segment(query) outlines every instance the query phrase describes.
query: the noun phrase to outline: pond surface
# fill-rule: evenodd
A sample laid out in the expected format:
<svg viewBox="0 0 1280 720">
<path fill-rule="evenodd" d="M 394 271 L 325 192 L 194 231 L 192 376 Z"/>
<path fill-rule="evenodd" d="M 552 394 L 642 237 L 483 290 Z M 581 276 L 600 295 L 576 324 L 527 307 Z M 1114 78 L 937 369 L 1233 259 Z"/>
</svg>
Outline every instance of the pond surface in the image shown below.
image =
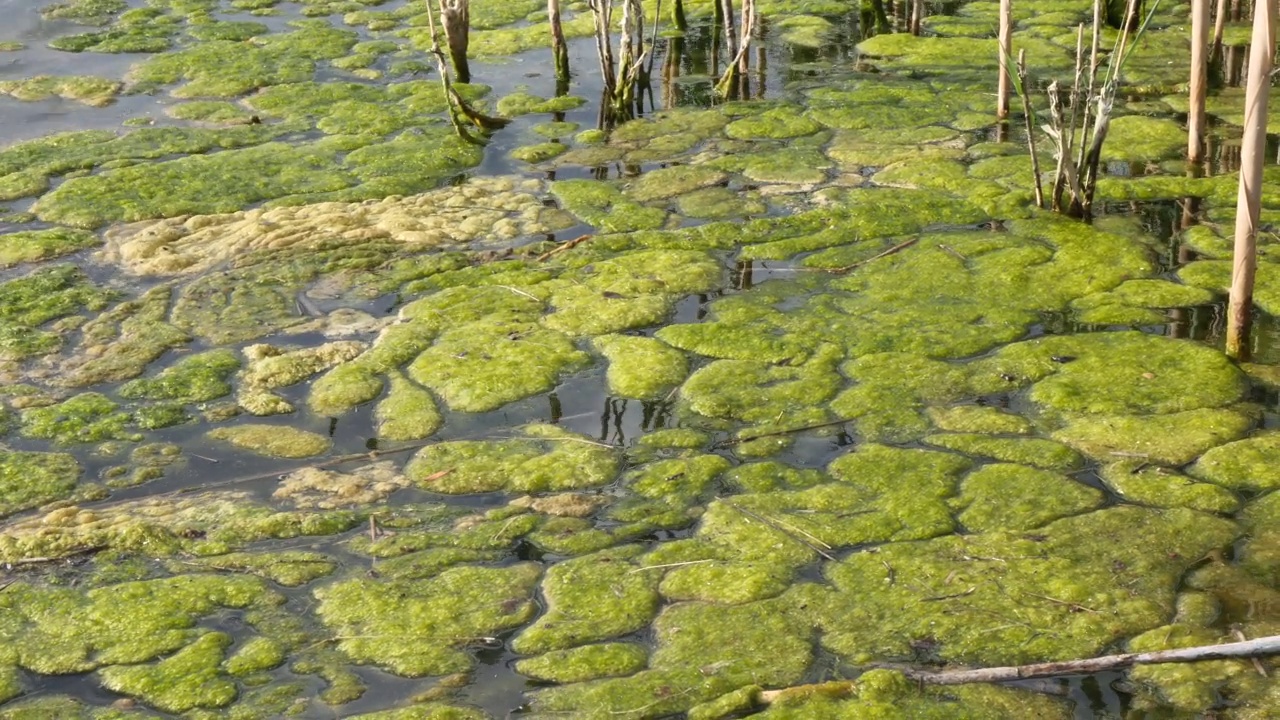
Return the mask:
<svg viewBox="0 0 1280 720">
<path fill-rule="evenodd" d="M 56 5 L 0 0 L 0 568 L 0 719 L 51 717 L 331 718 L 950 718 L 1271 717 L 1280 686 L 1246 661 L 1164 666 L 1003 686 L 918 687 L 897 669 L 1020 664 L 1274 636 L 1280 619 L 1280 436 L 1274 433 L 1280 401 L 1280 256 L 1273 251 L 1280 195 L 1265 191 L 1253 363 L 1233 363 L 1220 352 L 1239 159 L 1240 87 L 1215 90 L 1208 163 L 1185 167 L 1186 5 L 1159 6 L 1125 69 L 1091 225 L 1036 209 L 1026 136 L 994 123 L 995 2 L 931 4 L 920 38 L 909 34 L 905 5 L 820 0 L 765 1 L 736 98 L 719 97 L 715 84 L 731 58 L 709 2 L 685 2 L 686 30 L 675 31 L 670 2 L 646 4 L 646 38 L 661 18 L 636 119 L 603 127 L 591 13 L 585 3 L 564 6 L 573 80 L 557 91 L 541 0 L 473 1 L 470 83 L 455 86 L 469 105 L 511 122 L 468 143 L 451 126 L 422 3 L 331 0 L 76 0 Z M 1039 115 L 1049 80 L 1069 77 L 1087 1 L 1019 1 L 1014 46 L 1027 49 Z M 1247 40 L 1247 23 L 1227 24 L 1225 76 Z"/>
</svg>

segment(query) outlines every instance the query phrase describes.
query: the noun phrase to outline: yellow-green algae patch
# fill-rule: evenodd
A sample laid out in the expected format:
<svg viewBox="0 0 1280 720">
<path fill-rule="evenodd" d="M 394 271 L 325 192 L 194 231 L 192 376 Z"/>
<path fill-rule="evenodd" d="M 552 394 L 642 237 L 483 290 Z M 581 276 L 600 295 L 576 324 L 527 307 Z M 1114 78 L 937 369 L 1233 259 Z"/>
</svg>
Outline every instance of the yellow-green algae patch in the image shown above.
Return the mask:
<svg viewBox="0 0 1280 720">
<path fill-rule="evenodd" d="M 342 581 L 316 590 L 318 617 L 335 633 L 337 648 L 358 664 L 377 664 L 396 674 L 411 677 L 466 672 L 474 663 L 464 649 L 470 645 L 484 645 L 496 632 L 528 622 L 536 609 L 531 596 L 542 570 L 537 564 L 523 563 L 500 568 L 457 567 L 426 580 L 389 580 L 354 579 Z"/>
<path fill-rule="evenodd" d="M 195 647 L 194 655 L 205 655 L 210 650 L 207 630 L 197 627 L 197 622 L 223 608 L 270 608 L 284 601 L 257 577 L 194 574 L 162 579 L 122 583 L 84 590 L 16 582 L 0 598 L 0 636 L 20 666 L 40 674 L 64 674 L 90 671 L 99 668 L 129 684 L 129 692 L 147 696 L 172 690 L 184 673 L 165 673 L 164 660 L 157 666 L 137 665 L 177 650 Z M 218 647 L 215 669 L 223 654 Z M 151 676 L 155 683 L 143 681 L 141 676 Z"/>
<path fill-rule="evenodd" d="M 632 572 L 637 568 L 631 561 L 644 550 L 638 546 L 624 546 L 554 564 L 548 569 L 540 585 L 547 609 L 536 622 L 517 635 L 510 646 L 518 653 L 530 654 L 570 648 L 634 632 L 648 625 L 658 608 L 657 579 L 652 574 Z"/>
<path fill-rule="evenodd" d="M 1263 433 L 1250 438 L 1218 446 L 1206 452 L 1187 471 L 1192 477 L 1235 490 L 1267 491 L 1280 487 L 1280 433 Z"/>
<path fill-rule="evenodd" d="M 822 692 L 820 685 L 817 691 L 786 694 L 751 716 L 765 720 L 844 720 L 848 718 L 874 718 L 886 720 L 1020 720 L 1024 718 L 1036 718 L 1040 720 L 1064 720 L 1072 716 L 1069 706 L 1060 700 L 1028 691 L 993 685 L 963 685 L 940 688 L 922 687 L 892 670 L 872 670 L 861 675 L 850 690 L 842 682 L 840 692 Z"/>
<path fill-rule="evenodd" d="M 325 509 L 368 506 L 382 501 L 392 493 L 408 485 L 408 481 L 398 473 L 388 460 L 364 465 L 348 473 L 343 473 L 312 467 L 300 469 L 282 478 L 279 485 L 272 495 L 273 500 L 288 501 L 296 507 Z"/>
<path fill-rule="evenodd" d="M 98 245 L 100 241 L 91 233 L 85 231 L 66 228 L 50 228 L 52 229 L 13 232 L 0 235 L 0 267 L 7 267 L 23 263 L 34 262 L 55 258 Z"/>
<path fill-rule="evenodd" d="M 558 181 L 552 184 L 551 191 L 565 209 L 584 222 L 594 226 L 604 232 L 623 232 L 662 228 L 666 222 L 667 214 L 663 210 L 642 205 L 626 197 L 618 188 L 604 181 L 580 179 Z"/>
<path fill-rule="evenodd" d="M 126 398 L 143 398 L 157 400 L 177 400 L 188 403 L 206 402 L 229 394 L 232 388 L 228 381 L 240 367 L 240 361 L 234 352 L 228 349 L 218 349 L 184 357 L 152 377 L 131 380 L 120 387 L 119 394 Z"/>
<path fill-rule="evenodd" d="M 390 389 L 386 397 L 379 402 L 374 412 L 377 423 L 377 436 L 382 439 L 397 441 L 417 440 L 433 435 L 443 424 L 443 419 L 430 393 L 412 382 L 401 373 L 394 372 L 390 374 Z"/>
<path fill-rule="evenodd" d="M 612 481 L 618 469 L 618 456 L 613 449 L 582 436 L 548 425 L 528 425 L 520 430 L 523 436 L 507 440 L 483 441 L 454 441 L 434 444 L 420 450 L 405 468 L 406 477 L 430 490 L 453 494 L 488 492 L 504 489 L 515 492 L 559 491 L 600 486 Z"/>
<path fill-rule="evenodd" d="M 34 101 L 57 97 L 80 102 L 95 107 L 101 107 L 112 103 L 123 86 L 121 82 L 105 78 L 86 76 L 57 76 L 41 75 L 21 80 L 12 80 L 0 81 L 0 94 L 6 94 L 23 101 Z"/>
<path fill-rule="evenodd" d="M 630 183 L 626 190 L 627 195 L 639 202 L 646 202 L 680 196 L 702 188 L 723 183 L 728 179 L 726 174 L 704 166 L 693 166 L 681 165 L 649 171 Z"/>
<path fill-rule="evenodd" d="M 1133 332 L 1119 332 L 1047 337 L 1008 346 L 974 365 L 976 386 L 1000 387 L 999 373 L 1014 375 L 1034 383 L 1029 396 L 1034 403 L 1059 412 L 1116 415 L 1176 412 L 1229 405 L 1239 399 L 1245 390 L 1245 376 L 1215 349 L 1196 343 Z"/>
<path fill-rule="evenodd" d="M 625 678 L 600 679 L 537 691 L 532 696 L 532 710 L 536 713 L 569 713 L 591 717 L 606 717 L 623 713 L 638 718 L 659 718 L 688 711 L 692 707 L 745 686 L 784 686 L 797 683 L 814 657 L 809 625 L 801 611 L 781 600 L 770 600 L 730 607 L 712 603 L 684 603 L 668 606 L 654 622 L 656 647 L 650 660 L 650 669 Z"/>
<path fill-rule="evenodd" d="M 516 670 L 522 674 L 539 680 L 563 684 L 600 678 L 630 675 L 647 667 L 649 651 L 642 646 L 631 643 L 602 643 L 565 650 L 552 651 L 535 657 L 523 659 L 515 663 Z"/>
<path fill-rule="evenodd" d="M 100 675 L 104 686 L 116 692 L 141 698 L 150 705 L 164 711 L 178 713 L 198 708 L 215 708 L 230 704 L 238 696 L 235 682 L 220 672 L 225 649 L 231 644 L 231 637 L 221 632 L 208 632 L 171 656 L 154 665 L 115 666 L 102 669 Z"/>
<path fill-rule="evenodd" d="M 912 656 L 912 642 L 928 640 L 933 655 L 948 662 L 978 662 L 989 665 L 1092 656 L 1113 642 L 1163 624 L 1170 613 L 1181 574 L 1207 552 L 1230 544 L 1237 532 L 1233 523 L 1185 509 L 1153 510 L 1131 507 L 1114 507 L 1056 521 L 1032 534 L 1002 532 L 938 538 L 918 543 L 896 543 L 881 547 L 878 553 L 858 553 L 827 567 L 827 575 L 836 589 L 825 601 L 814 592 L 824 645 L 852 661 Z"/>
<path fill-rule="evenodd" d="M 380 376 L 364 365 L 357 362 L 346 362 L 335 367 L 312 383 L 308 397 L 308 405 L 315 413 L 327 415 L 339 415 L 360 404 L 368 402 L 378 397 L 384 389 L 384 381 Z"/>
<path fill-rule="evenodd" d="M 132 419 L 129 413 L 119 411 L 119 405 L 101 393 L 91 392 L 74 396 L 60 403 L 43 407 L 29 408 L 23 411 L 21 433 L 27 437 L 51 440 L 61 445 L 109 440 L 138 440 L 142 436 L 128 429 Z"/>
<path fill-rule="evenodd" d="M 1243 437 L 1254 425 L 1255 421 L 1250 413 L 1228 408 L 1202 408 L 1182 412 L 1159 415 L 1115 416 L 1083 416 L 1070 418 L 1063 428 L 1052 433 L 1052 437 L 1099 461 L 1106 462 L 1120 457 L 1137 456 L 1159 464 L 1176 466 L 1190 462 L 1212 448 Z"/>
<path fill-rule="evenodd" d="M 684 354 L 656 339 L 636 336 L 618 335 L 608 335 L 594 339 L 593 344 L 609 362 L 606 378 L 611 393 L 616 396 L 646 400 L 664 399 L 672 389 L 683 382 L 688 372 L 688 363 Z"/>
<path fill-rule="evenodd" d="M 974 405 L 963 405 L 951 407 L 929 407 L 926 414 L 935 426 L 942 430 L 960 433 L 1010 434 L 1027 434 L 1033 431 L 1033 425 L 1023 417 L 1005 412 L 997 408 Z"/>
<path fill-rule="evenodd" d="M 965 477 L 954 503 L 959 512 L 958 519 L 971 532 L 985 532 L 1001 530 L 1026 530 L 1035 528 L 1062 517 L 1081 513 L 1093 509 L 1103 501 L 1102 493 L 1060 474 L 1016 464 L 994 464 L 981 467 Z"/>
<path fill-rule="evenodd" d="M 74 488 L 81 472 L 79 463 L 69 454 L 0 450 L 0 517 L 35 507 L 68 496 Z"/>
<path fill-rule="evenodd" d="M 333 558 L 320 553 L 304 551 L 284 551 L 280 552 L 244 552 L 230 553 L 197 560 L 195 564 L 209 569 L 247 573 L 268 579 L 278 584 L 290 587 L 303 585 L 333 572 L 337 566 Z"/>
<path fill-rule="evenodd" d="M 930 444 L 972 455 L 988 457 L 1004 462 L 1019 463 L 1042 469 L 1057 470 L 1071 470 L 1083 464 L 1083 459 L 1069 447 L 1053 441 L 1036 438 L 1002 438 L 976 434 L 955 433 L 930 435 L 923 439 Z"/>
<path fill-rule="evenodd" d="M 208 432 L 208 437 L 226 442 L 238 448 L 270 457 L 291 458 L 302 458 L 318 455 L 328 451 L 332 442 L 319 434 L 287 426 L 260 424 L 241 424 L 235 426 L 216 428 Z"/>
<path fill-rule="evenodd" d="M 1151 465 L 1139 460 L 1121 460 L 1104 466 L 1099 473 L 1102 479 L 1112 491 L 1129 502 L 1158 507 L 1182 507 L 1206 512 L 1231 513 L 1239 508 L 1240 502 L 1234 493 L 1220 485 L 1204 482 L 1199 482 L 1170 469 Z"/>
</svg>

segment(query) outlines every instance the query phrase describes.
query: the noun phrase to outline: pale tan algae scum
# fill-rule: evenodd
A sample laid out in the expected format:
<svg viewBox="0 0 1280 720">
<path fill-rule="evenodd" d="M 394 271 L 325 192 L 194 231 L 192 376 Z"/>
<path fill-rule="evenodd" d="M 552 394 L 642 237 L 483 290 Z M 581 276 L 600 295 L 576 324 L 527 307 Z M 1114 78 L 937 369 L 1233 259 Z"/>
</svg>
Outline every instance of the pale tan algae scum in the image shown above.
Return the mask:
<svg viewBox="0 0 1280 720">
<path fill-rule="evenodd" d="M 1265 718 L 1280 704 L 1280 684 L 1241 661 L 1129 671 L 1121 693 L 1075 678 L 1058 695 L 1021 687 L 922 688 L 872 663 L 1003 665 L 1185 646 L 1273 634 L 1280 628 L 1280 440 L 1266 390 L 1280 385 L 1274 366 L 1232 364 L 1210 343 L 1177 337 L 1225 285 L 1234 176 L 1187 177 L 1177 160 L 1184 7 L 1159 7 L 1126 72 L 1137 93 L 1118 108 L 1099 193 L 1111 201 L 1196 197 L 1207 221 L 1178 236 L 1198 258 L 1173 273 L 1147 215 L 1113 211 L 1089 226 L 1032 209 L 1029 161 L 1021 141 L 993 142 L 994 3 L 969 3 L 925 20 L 925 35 L 848 33 L 861 9 L 841 0 L 762 2 L 769 67 L 752 100 L 705 104 L 706 77 L 654 73 L 665 108 L 607 131 L 597 130 L 588 62 L 568 96 L 557 97 L 543 67 L 547 27 L 541 1 L 476 0 L 471 10 L 475 84 L 457 86 L 478 109 L 516 119 L 479 146 L 458 140 L 446 118 L 422 3 L 71 0 L 40 11 L 72 28 L 52 40 L 0 37 L 0 52 L 44 58 L 65 52 L 67 73 L 0 77 L 0 112 L 60 102 L 85 128 L 7 145 L 0 160 L 0 717 L 396 718 L 570 717 L 1043 718 L 1092 716 L 1085 683 L 1134 716 Z M 1069 70 L 1085 0 L 1017 1 L 1015 41 L 1044 82 Z M 662 27 L 655 67 L 704 67 L 712 3 L 685 2 L 690 28 L 681 46 Z M 857 677 L 852 691 L 800 693 L 763 707 L 758 691 Z M 1280 308 L 1280 266 L 1264 242 L 1258 302 Z M 1232 89 L 1210 103 L 1228 143 L 1240 118 Z M 581 3 L 563 8 L 570 39 L 591 35 L 590 11 Z M 120 78 L 87 75 L 105 52 L 134 61 Z"/>
</svg>

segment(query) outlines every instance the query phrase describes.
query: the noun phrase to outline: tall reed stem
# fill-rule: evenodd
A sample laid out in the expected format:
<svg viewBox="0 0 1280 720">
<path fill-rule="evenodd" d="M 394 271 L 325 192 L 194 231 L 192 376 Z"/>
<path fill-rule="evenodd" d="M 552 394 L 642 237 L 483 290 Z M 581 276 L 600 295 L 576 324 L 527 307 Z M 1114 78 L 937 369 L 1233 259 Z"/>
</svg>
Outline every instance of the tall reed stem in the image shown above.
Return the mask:
<svg viewBox="0 0 1280 720">
<path fill-rule="evenodd" d="M 1261 199 L 1269 95 L 1275 43 L 1276 3 L 1272 0 L 1255 0 L 1247 83 L 1236 216 L 1232 274 L 1227 321 L 1226 353 L 1233 358 L 1247 360 L 1250 353 L 1249 339 L 1252 317 L 1252 301 L 1256 263 L 1256 239 Z"/>
<path fill-rule="evenodd" d="M 1187 156 L 1189 162 L 1199 163 L 1202 159 L 1207 78 L 1207 53 L 1209 49 L 1209 20 L 1210 0 L 1191 0 L 1191 42 L 1188 126 L 1188 145 Z"/>
<path fill-rule="evenodd" d="M 1012 30 L 1012 17 L 1011 0 L 1000 0 L 999 49 L 999 73 L 997 99 L 997 119 L 1004 120 L 1008 118 L 1009 112 L 1010 80 L 1010 69 L 1007 62 L 1012 56 L 1011 34 Z"/>
</svg>

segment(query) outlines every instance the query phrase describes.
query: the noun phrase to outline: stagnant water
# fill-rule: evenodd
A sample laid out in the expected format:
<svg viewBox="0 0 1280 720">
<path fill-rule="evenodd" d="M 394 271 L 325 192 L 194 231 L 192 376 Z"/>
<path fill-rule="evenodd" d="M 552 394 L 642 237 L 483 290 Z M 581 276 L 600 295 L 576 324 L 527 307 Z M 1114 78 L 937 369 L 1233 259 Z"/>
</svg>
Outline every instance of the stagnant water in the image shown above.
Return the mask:
<svg viewBox="0 0 1280 720">
<path fill-rule="evenodd" d="M 1126 77 L 1093 227 L 1033 210 L 1025 137 L 994 125 L 992 16 L 983 2 L 932 6 L 923 38 L 906 37 L 908 8 L 889 2 L 880 33 L 874 9 L 836 0 L 764 3 L 740 99 L 719 98 L 714 86 L 730 57 L 707 3 L 687 3 L 688 30 L 676 33 L 664 1 L 636 121 L 598 131 L 601 85 L 586 5 L 565 6 L 573 80 L 558 99 L 539 2 L 473 2 L 470 102 L 513 121 L 467 145 L 449 126 L 421 3 L 166 0 L 61 4 L 0 0 L 0 381 L 0 718 L 120 715 L 215 717 L 931 717 L 1267 717 L 1280 688 L 1246 661 L 1086 675 L 997 687 L 926 689 L 874 665 L 1003 665 L 1219 642 L 1271 634 L 1277 620 L 1277 376 L 1271 257 L 1263 250 L 1253 364 L 1231 364 L 1219 353 L 1238 139 L 1238 88 L 1218 90 L 1210 162 L 1189 178 L 1181 159 L 1182 9 L 1159 8 Z M 1016 43 L 1028 48 L 1038 88 L 1066 73 L 1087 2 L 1020 2 Z M 802 693 L 771 704 L 757 690 L 848 680 L 836 697 Z"/>
</svg>

